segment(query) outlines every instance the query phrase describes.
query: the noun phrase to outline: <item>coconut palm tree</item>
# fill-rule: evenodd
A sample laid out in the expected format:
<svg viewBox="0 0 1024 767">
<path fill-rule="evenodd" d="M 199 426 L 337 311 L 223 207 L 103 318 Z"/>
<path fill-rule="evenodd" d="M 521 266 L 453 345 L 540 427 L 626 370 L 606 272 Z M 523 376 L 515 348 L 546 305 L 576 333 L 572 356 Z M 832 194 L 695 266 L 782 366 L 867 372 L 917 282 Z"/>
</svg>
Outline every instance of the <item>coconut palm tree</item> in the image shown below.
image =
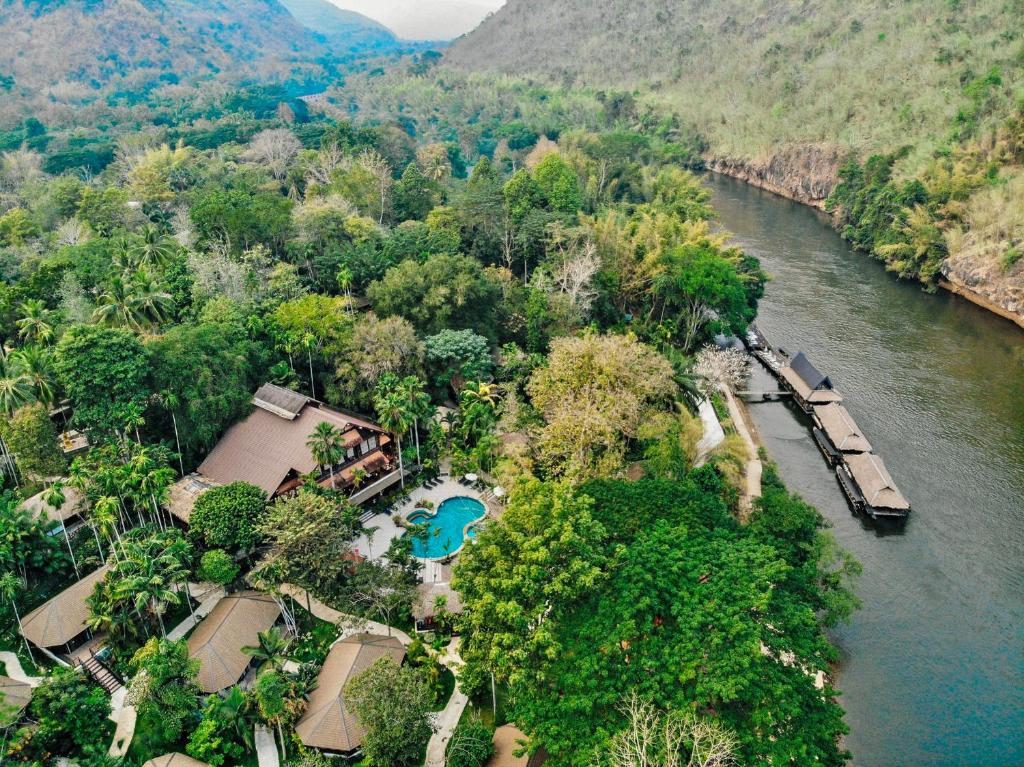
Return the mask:
<svg viewBox="0 0 1024 767">
<path fill-rule="evenodd" d="M 118 563 L 118 542 L 123 546 L 117 524 L 120 508 L 120 504 L 117 498 L 112 496 L 101 496 L 94 504 L 89 516 L 99 530 L 108 540 L 114 560 Z"/>
<path fill-rule="evenodd" d="M 340 461 L 344 454 L 344 450 L 340 430 L 332 424 L 325 422 L 320 422 L 316 427 L 307 441 L 306 445 L 310 450 L 314 458 L 322 469 L 325 465 L 330 473 L 332 489 L 334 486 L 334 476 L 333 467 Z"/>
<path fill-rule="evenodd" d="M 19 611 L 16 602 L 16 596 L 24 591 L 25 584 L 23 580 L 15 574 L 11 572 L 6 572 L 0 578 L 0 594 L 9 601 L 15 614 L 17 623 L 25 645 L 26 650 L 33 663 L 35 662 L 32 651 L 27 639 L 24 634 Z"/>
<path fill-rule="evenodd" d="M 24 377 L 30 389 L 35 400 L 48 406 L 53 404 L 56 399 L 56 389 L 52 367 L 52 353 L 49 348 L 37 345 L 29 345 L 11 353 L 12 358 Z"/>
<path fill-rule="evenodd" d="M 144 318 L 147 326 L 154 326 L 165 322 L 170 316 L 174 306 L 172 296 L 161 288 L 159 283 L 146 272 L 141 270 L 134 275 L 131 285 L 136 305 Z"/>
<path fill-rule="evenodd" d="M 176 241 L 162 233 L 156 226 L 151 225 L 146 227 L 141 237 L 136 239 L 129 248 L 134 264 L 138 266 L 162 268 L 170 262 L 178 251 L 178 245 Z"/>
<path fill-rule="evenodd" d="M 30 382 L 23 369 L 20 360 L 14 355 L 6 355 L 0 345 L 0 410 L 9 415 L 13 414 L 15 410 L 32 399 L 32 390 Z"/>
<path fill-rule="evenodd" d="M 42 344 L 50 344 L 54 338 L 54 320 L 53 313 L 48 309 L 43 301 L 38 299 L 31 299 L 21 304 L 19 308 L 20 318 L 15 323 L 18 330 L 19 337 L 31 343 Z"/>
<path fill-rule="evenodd" d="M 413 420 L 408 401 L 400 390 L 394 389 L 388 390 L 380 386 L 381 390 L 377 392 L 374 403 L 381 425 L 396 437 L 401 486 L 404 490 L 404 465 L 401 444 L 401 435 L 407 432 Z"/>
<path fill-rule="evenodd" d="M 97 299 L 97 306 L 92 317 L 94 322 L 109 327 L 122 327 L 139 329 L 148 321 L 129 282 L 122 277 L 113 277 L 105 290 Z"/>
<path fill-rule="evenodd" d="M 113 581 L 114 598 L 118 601 L 132 604 L 136 613 L 140 615 L 145 611 L 156 618 L 162 635 L 167 636 L 162 616 L 169 605 L 179 604 L 180 597 L 174 587 L 187 577 L 187 570 L 180 551 L 169 549 L 161 536 L 154 536 L 144 541 L 130 541 L 123 544 L 125 558 L 115 566 L 115 577 Z"/>
<path fill-rule="evenodd" d="M 216 704 L 216 713 L 218 722 L 230 729 L 242 742 L 250 752 L 254 749 L 253 741 L 255 718 L 253 709 L 248 698 L 238 686 L 233 686 L 226 695 L 218 700 Z"/>
<path fill-rule="evenodd" d="M 57 513 L 63 507 L 67 499 L 63 489 L 62 485 L 59 481 L 54 483 L 44 491 L 42 498 L 43 502 Z M 81 580 L 81 576 L 70 540 L 66 524 L 61 520 L 63 533 L 77 578 Z"/>
<path fill-rule="evenodd" d="M 241 647 L 242 652 L 257 660 L 261 670 L 268 667 L 279 671 L 290 658 L 289 650 L 293 641 L 278 627 L 272 627 L 266 631 L 258 632 L 258 645 Z"/>
</svg>

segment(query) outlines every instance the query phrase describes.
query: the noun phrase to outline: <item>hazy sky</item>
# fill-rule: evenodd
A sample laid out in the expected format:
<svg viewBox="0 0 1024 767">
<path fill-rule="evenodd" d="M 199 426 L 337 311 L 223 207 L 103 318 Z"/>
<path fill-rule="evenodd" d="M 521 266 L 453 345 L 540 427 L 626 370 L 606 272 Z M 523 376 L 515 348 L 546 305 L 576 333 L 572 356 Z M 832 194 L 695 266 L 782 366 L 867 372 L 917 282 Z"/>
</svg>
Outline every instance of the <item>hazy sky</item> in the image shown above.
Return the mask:
<svg viewBox="0 0 1024 767">
<path fill-rule="evenodd" d="M 407 39 L 451 39 L 471 30 L 481 22 L 487 14 L 503 6 L 506 0 L 331 0 L 335 5 L 359 12 L 386 25 L 401 37 Z"/>
</svg>

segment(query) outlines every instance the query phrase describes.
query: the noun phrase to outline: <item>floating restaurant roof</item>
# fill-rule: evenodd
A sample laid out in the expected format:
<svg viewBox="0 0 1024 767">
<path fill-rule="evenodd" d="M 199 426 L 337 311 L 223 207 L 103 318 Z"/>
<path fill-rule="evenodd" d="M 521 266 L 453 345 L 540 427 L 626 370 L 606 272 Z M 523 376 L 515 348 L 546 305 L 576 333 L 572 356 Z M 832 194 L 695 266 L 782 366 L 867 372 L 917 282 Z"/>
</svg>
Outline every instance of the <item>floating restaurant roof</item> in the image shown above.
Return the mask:
<svg viewBox="0 0 1024 767">
<path fill-rule="evenodd" d="M 842 401 L 842 395 L 833 389 L 831 379 L 816 369 L 802 352 L 798 352 L 790 361 L 788 365 L 781 368 L 780 374 L 790 385 L 799 398 L 811 404 L 823 404 Z"/>
<path fill-rule="evenodd" d="M 852 476 L 868 504 L 872 507 L 897 510 L 909 510 L 909 503 L 898 489 L 880 457 L 870 453 L 859 453 L 846 456 L 845 460 Z"/>
<path fill-rule="evenodd" d="M 405 648 L 397 638 L 368 634 L 358 634 L 343 639 L 332 647 L 318 677 L 317 686 L 310 695 L 306 711 L 295 727 L 295 732 L 306 746 L 334 752 L 345 753 L 355 750 L 362 744 L 363 732 L 354 715 L 347 707 L 344 697 L 344 687 L 351 678 L 365 671 L 382 657 L 390 657 L 399 665 L 405 657 Z"/>
<path fill-rule="evenodd" d="M 848 412 L 841 404 L 833 403 L 814 407 L 814 413 L 824 430 L 835 447 L 840 451 L 846 453 L 860 453 L 871 452 L 872 448 L 870 444 Z"/>
<path fill-rule="evenodd" d="M 251 659 L 241 648 L 248 646 L 257 646 L 259 641 L 258 633 L 272 627 L 280 615 L 280 606 L 268 595 L 254 590 L 227 595 L 217 604 L 206 618 L 201 621 L 187 641 L 190 657 L 198 659 L 200 663 L 197 684 L 203 692 L 214 693 L 235 684 L 244 673 Z"/>
<path fill-rule="evenodd" d="M 27 639 L 39 647 L 56 647 L 66 643 L 86 630 L 86 621 L 89 616 L 89 609 L 86 601 L 92 594 L 97 583 L 101 582 L 110 568 L 106 564 L 80 580 L 22 618 L 22 632 Z"/>
</svg>

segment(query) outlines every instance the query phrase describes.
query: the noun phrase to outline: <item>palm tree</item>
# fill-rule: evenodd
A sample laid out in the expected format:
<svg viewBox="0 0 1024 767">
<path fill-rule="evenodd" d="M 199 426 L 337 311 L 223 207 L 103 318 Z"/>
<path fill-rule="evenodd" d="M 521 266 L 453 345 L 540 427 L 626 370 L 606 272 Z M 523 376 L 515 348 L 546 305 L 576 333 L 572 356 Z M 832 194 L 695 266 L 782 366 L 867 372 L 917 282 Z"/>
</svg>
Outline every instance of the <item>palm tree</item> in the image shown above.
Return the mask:
<svg viewBox="0 0 1024 767">
<path fill-rule="evenodd" d="M 185 477 L 181 445 L 175 411 L 181 404 L 179 399 L 174 392 L 167 390 L 154 395 L 153 396 L 154 401 L 163 406 L 172 417 L 172 422 L 175 435 L 177 450 L 179 460 L 180 476 Z"/>
<path fill-rule="evenodd" d="M 258 646 L 242 646 L 242 652 L 257 660 L 261 670 L 267 666 L 279 671 L 291 657 L 288 651 L 293 641 L 277 626 L 258 633 Z"/>
<path fill-rule="evenodd" d="M 233 731 L 250 752 L 253 748 L 253 731 L 255 722 L 252 707 L 248 699 L 239 686 L 233 686 L 225 697 L 220 698 L 216 704 L 216 713 L 218 721 Z"/>
<path fill-rule="evenodd" d="M 30 345 L 10 353 L 12 358 L 26 380 L 35 400 L 46 405 L 52 405 L 56 399 L 55 392 L 55 385 L 52 369 L 52 353 L 50 349 L 39 345 Z"/>
<path fill-rule="evenodd" d="M 429 394 L 427 394 L 425 383 L 416 376 L 407 376 L 398 384 L 398 389 L 407 400 L 412 418 L 412 429 L 415 441 L 417 465 L 422 465 L 418 429 L 418 421 L 420 416 L 425 416 L 431 411 Z"/>
<path fill-rule="evenodd" d="M 67 499 L 59 480 L 49 487 L 44 493 L 42 499 L 44 503 L 56 512 L 60 510 L 64 505 Z M 76 576 L 80 580 L 81 576 L 70 540 L 67 526 L 63 520 L 61 520 L 62 528 L 68 550 L 71 557 Z"/>
<path fill-rule="evenodd" d="M 12 572 L 6 572 L 0 578 L 0 594 L 9 601 L 15 614 L 17 623 L 25 645 L 26 650 L 33 663 L 35 662 L 30 646 L 26 637 L 25 637 L 15 597 L 24 591 L 24 581 Z"/>
<path fill-rule="evenodd" d="M 330 473 L 332 489 L 335 485 L 333 467 L 340 461 L 344 454 L 344 450 L 339 429 L 329 422 L 322 422 L 317 424 L 306 444 L 315 459 L 322 469 L 325 465 Z"/>
<path fill-rule="evenodd" d="M 54 337 L 53 318 L 53 313 L 48 310 L 44 302 L 38 299 L 31 299 L 19 305 L 19 311 L 22 317 L 15 322 L 20 337 L 32 343 L 45 344 L 51 343 Z"/>
<path fill-rule="evenodd" d="M 90 514 L 90 518 L 109 542 L 114 560 L 118 563 L 117 548 L 117 543 L 121 543 L 123 556 L 123 542 L 120 537 L 120 533 L 117 528 L 117 523 L 120 507 L 118 499 L 112 496 L 102 496 L 94 504 Z"/>
<path fill-rule="evenodd" d="M 1 345 L 0 347 L 0 409 L 10 416 L 19 407 L 30 401 L 32 397 L 32 391 L 30 382 L 23 369 L 17 356 L 5 354 Z"/>
<path fill-rule="evenodd" d="M 493 408 L 497 403 L 497 386 L 493 384 L 484 382 L 473 384 L 468 384 L 459 395 L 463 402 L 468 404 L 478 402 L 488 405 Z"/>
<path fill-rule="evenodd" d="M 141 270 L 132 278 L 132 288 L 137 306 L 142 315 L 150 326 L 161 324 L 169 318 L 174 306 L 172 296 L 161 288 L 158 282 L 146 272 Z"/>
<path fill-rule="evenodd" d="M 408 402 L 402 393 L 395 389 L 389 391 L 379 391 L 375 397 L 375 408 L 382 426 L 396 437 L 401 486 L 404 490 L 404 465 L 401 444 L 401 435 L 408 430 L 413 420 Z"/>
<path fill-rule="evenodd" d="M 156 267 L 161 268 L 167 265 L 178 251 L 178 244 L 171 238 L 163 234 L 156 226 L 151 225 L 146 227 L 141 238 L 137 238 L 130 248 L 130 252 L 136 265 L 144 267 Z"/>
<path fill-rule="evenodd" d="M 124 327 L 136 329 L 140 329 L 146 321 L 146 316 L 139 305 L 138 299 L 128 282 L 122 277 L 113 277 L 106 289 L 97 299 L 97 305 L 92 318 L 95 323 L 110 327 Z"/>
<path fill-rule="evenodd" d="M 162 616 L 168 605 L 178 604 L 179 596 L 175 588 L 188 574 L 180 551 L 166 547 L 164 538 L 155 536 L 145 541 L 130 541 L 124 548 L 125 559 L 117 565 L 114 593 L 117 600 L 131 603 L 136 613 L 141 615 L 144 610 L 157 619 L 162 635 L 167 636 Z"/>
</svg>

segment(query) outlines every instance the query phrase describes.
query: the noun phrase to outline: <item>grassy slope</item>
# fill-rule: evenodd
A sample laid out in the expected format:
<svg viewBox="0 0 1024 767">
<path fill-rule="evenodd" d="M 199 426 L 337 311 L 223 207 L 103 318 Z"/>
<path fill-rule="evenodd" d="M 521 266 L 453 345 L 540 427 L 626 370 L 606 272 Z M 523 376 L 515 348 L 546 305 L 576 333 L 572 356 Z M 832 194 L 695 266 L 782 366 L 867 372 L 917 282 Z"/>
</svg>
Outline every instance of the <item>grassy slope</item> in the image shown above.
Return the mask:
<svg viewBox="0 0 1024 767">
<path fill-rule="evenodd" d="M 998 65 L 1016 83 L 1024 63 L 1024 3 L 1019 0 L 910 0 L 906 2 L 815 0 L 723 0 L 710 3 L 698 0 L 634 2 L 626 0 L 593 3 L 588 0 L 511 0 L 508 6 L 454 46 L 446 56 L 448 63 L 478 70 L 545 74 L 556 79 L 633 87 L 649 92 L 695 123 L 717 153 L 757 157 L 789 142 L 834 143 L 865 153 L 913 144 L 915 158 L 925 157 L 945 138 L 946 130 L 962 103 L 961 82 Z"/>
<path fill-rule="evenodd" d="M 81 118 L 75 111 L 85 106 L 101 110 L 112 95 L 142 92 L 155 86 L 170 95 L 182 88 L 174 83 L 209 79 L 227 81 L 248 78 L 275 80 L 320 71 L 313 59 L 326 51 L 276 0 L 163 0 L 154 3 L 137 0 L 107 0 L 103 3 L 51 2 L 42 7 L 24 0 L 8 0 L 0 5 L 0 75 L 14 78 L 13 87 L 0 98 L 0 122 L 7 124 L 29 113 L 50 124 Z"/>
<path fill-rule="evenodd" d="M 465 69 L 544 77 L 564 83 L 630 88 L 692 123 L 707 140 L 714 166 L 795 198 L 820 203 L 831 189 L 842 157 L 906 151 L 893 170 L 898 179 L 933 176 L 935 155 L 968 151 L 973 141 L 994 142 L 994 133 L 1024 100 L 1024 0 L 807 0 L 792 2 L 785 0 L 652 0 L 638 4 L 629 0 L 510 0 L 509 5 L 448 51 L 446 64 Z M 939 204 L 932 212 L 950 254 L 942 272 L 954 283 L 969 288 L 1024 322 L 1024 260 L 1012 258 L 1024 248 L 1024 168 L 1012 162 L 1000 166 L 988 182 L 972 189 L 960 210 Z M 980 81 L 995 70 L 1001 82 L 973 101 Z"/>
</svg>

